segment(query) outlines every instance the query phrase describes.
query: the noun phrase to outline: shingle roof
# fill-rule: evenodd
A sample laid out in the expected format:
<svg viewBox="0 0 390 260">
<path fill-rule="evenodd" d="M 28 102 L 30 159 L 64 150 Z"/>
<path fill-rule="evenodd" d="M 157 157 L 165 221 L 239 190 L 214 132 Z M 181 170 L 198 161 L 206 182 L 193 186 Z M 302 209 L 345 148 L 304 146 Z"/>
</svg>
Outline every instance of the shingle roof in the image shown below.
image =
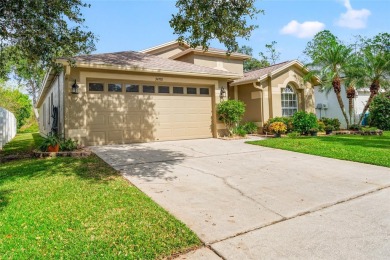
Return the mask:
<svg viewBox="0 0 390 260">
<path fill-rule="evenodd" d="M 93 64 L 96 65 L 112 65 L 128 67 L 140 70 L 144 69 L 149 70 L 154 70 L 158 72 L 179 72 L 195 74 L 217 75 L 226 76 L 231 76 L 238 79 L 239 75 L 233 73 L 201 66 L 179 61 L 164 58 L 134 51 L 122 51 L 124 52 L 109 53 L 86 55 L 82 55 L 74 57 L 76 62 Z"/>
<path fill-rule="evenodd" d="M 232 82 L 235 84 L 243 82 L 245 82 L 253 80 L 253 81 L 258 79 L 282 67 L 291 62 L 292 61 L 287 61 L 267 67 L 251 71 L 244 73 L 244 76 L 241 78 L 234 81 Z"/>
</svg>

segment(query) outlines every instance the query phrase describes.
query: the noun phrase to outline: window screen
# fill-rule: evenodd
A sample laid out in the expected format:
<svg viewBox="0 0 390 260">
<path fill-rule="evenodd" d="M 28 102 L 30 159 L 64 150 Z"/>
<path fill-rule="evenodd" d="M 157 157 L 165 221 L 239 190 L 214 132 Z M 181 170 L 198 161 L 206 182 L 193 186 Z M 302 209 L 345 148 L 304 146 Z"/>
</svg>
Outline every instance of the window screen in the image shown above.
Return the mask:
<svg viewBox="0 0 390 260">
<path fill-rule="evenodd" d="M 104 91 L 104 84 L 102 83 L 89 83 L 89 91 Z"/>
<path fill-rule="evenodd" d="M 155 93 L 155 86 L 145 85 L 143 85 L 143 93 Z"/>
<path fill-rule="evenodd" d="M 159 86 L 158 89 L 158 93 L 170 93 L 169 88 L 169 86 Z"/>
<path fill-rule="evenodd" d="M 115 84 L 109 83 L 108 86 L 108 91 L 111 92 L 122 92 L 122 85 L 120 84 Z"/>
<path fill-rule="evenodd" d="M 282 111 L 282 116 L 286 117 L 290 117 L 294 115 L 294 113 L 298 111 L 298 106 L 297 95 L 294 91 L 292 87 L 288 85 L 286 88 L 282 89 L 281 99 Z"/>
<path fill-rule="evenodd" d="M 133 92 L 138 93 L 139 91 L 139 85 L 131 84 L 127 84 L 126 87 L 126 92 Z"/>
<path fill-rule="evenodd" d="M 197 88 L 189 87 L 187 87 L 187 94 L 195 94 L 196 96 L 197 92 Z"/>
<path fill-rule="evenodd" d="M 173 87 L 173 93 L 176 94 L 183 94 L 184 92 L 184 88 L 182 87 Z"/>
<path fill-rule="evenodd" d="M 209 88 L 200 88 L 200 94 L 203 95 L 209 95 Z"/>
</svg>

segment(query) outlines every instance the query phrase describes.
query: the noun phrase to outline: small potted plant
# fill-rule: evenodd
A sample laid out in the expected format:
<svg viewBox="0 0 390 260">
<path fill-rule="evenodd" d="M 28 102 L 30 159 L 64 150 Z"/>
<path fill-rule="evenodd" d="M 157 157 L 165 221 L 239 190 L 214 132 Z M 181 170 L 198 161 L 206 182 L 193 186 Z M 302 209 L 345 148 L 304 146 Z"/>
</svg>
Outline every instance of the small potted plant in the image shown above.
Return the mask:
<svg viewBox="0 0 390 260">
<path fill-rule="evenodd" d="M 40 146 L 41 151 L 48 152 L 58 152 L 60 147 L 60 139 L 56 134 L 50 133 L 43 139 L 43 140 Z"/>
<path fill-rule="evenodd" d="M 281 137 L 281 133 L 282 134 L 286 133 L 287 129 L 287 125 L 282 122 L 275 122 L 271 124 L 270 123 L 269 129 L 274 135 L 276 137 Z"/>
<path fill-rule="evenodd" d="M 331 134 L 334 129 L 335 128 L 331 125 L 327 125 L 326 127 L 325 125 L 325 129 L 326 135 L 327 135 Z"/>
<path fill-rule="evenodd" d="M 309 131 L 310 135 L 313 136 L 317 136 L 318 130 L 319 132 L 318 128 L 310 128 Z"/>
</svg>

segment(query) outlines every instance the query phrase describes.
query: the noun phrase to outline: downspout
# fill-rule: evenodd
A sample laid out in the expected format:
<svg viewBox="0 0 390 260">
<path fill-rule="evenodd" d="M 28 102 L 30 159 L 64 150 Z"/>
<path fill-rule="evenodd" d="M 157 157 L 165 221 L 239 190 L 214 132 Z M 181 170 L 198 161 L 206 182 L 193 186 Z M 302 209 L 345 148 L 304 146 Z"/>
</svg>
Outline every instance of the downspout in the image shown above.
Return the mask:
<svg viewBox="0 0 390 260">
<path fill-rule="evenodd" d="M 272 95 L 272 77 L 271 73 L 268 73 L 267 83 L 268 85 L 268 90 L 269 106 L 269 118 L 273 118 L 273 112 Z"/>
</svg>

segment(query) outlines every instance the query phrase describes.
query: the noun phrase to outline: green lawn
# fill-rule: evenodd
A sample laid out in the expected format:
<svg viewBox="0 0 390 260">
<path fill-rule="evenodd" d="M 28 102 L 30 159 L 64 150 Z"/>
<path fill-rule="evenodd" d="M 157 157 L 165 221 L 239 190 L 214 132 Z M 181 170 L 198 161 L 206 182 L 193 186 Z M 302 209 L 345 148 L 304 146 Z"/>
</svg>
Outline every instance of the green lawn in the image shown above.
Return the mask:
<svg viewBox="0 0 390 260">
<path fill-rule="evenodd" d="M 36 147 L 42 139 L 42 138 L 39 134 L 39 133 L 34 132 L 36 133 L 21 133 L 17 134 L 13 140 L 6 144 L 0 152 L 0 158 L 3 156 L 18 155 L 22 156 L 28 154 L 30 154 L 32 150 L 36 148 Z"/>
<path fill-rule="evenodd" d="M 308 137 L 290 138 L 286 137 L 282 138 L 272 138 L 265 140 L 247 142 L 247 143 L 274 148 L 321 156 L 364 163 L 377 165 L 381 166 L 390 167 L 390 132 L 388 131 L 381 136 L 342 135 L 337 135 L 313 137 Z"/>
<path fill-rule="evenodd" d="M 160 258 L 198 247 L 201 243 L 195 234 L 135 187 L 130 184 L 114 170 L 96 156 L 84 158 L 23 159 L 0 164 L 0 259 L 41 259 L 45 258 L 92 259 L 151 259 Z M 29 150 L 34 142 L 32 134 L 29 138 L 21 133 L 14 142 L 6 149 L 7 153 L 11 150 L 20 152 Z"/>
</svg>

